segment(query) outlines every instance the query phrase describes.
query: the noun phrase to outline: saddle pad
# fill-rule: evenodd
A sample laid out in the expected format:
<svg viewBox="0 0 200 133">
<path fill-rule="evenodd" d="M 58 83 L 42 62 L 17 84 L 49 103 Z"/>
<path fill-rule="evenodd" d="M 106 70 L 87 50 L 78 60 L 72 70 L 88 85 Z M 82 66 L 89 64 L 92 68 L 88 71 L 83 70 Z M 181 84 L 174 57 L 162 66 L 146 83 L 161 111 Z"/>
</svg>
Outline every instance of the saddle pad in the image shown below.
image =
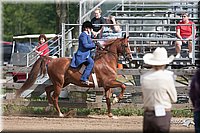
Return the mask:
<svg viewBox="0 0 200 133">
<path fill-rule="evenodd" d="M 82 75 L 85 69 L 87 67 L 83 64 L 80 69 L 79 71 Z"/>
<path fill-rule="evenodd" d="M 92 73 L 92 77 L 94 82 L 95 89 L 98 89 L 99 88 L 97 80 L 96 75 L 95 73 Z"/>
</svg>

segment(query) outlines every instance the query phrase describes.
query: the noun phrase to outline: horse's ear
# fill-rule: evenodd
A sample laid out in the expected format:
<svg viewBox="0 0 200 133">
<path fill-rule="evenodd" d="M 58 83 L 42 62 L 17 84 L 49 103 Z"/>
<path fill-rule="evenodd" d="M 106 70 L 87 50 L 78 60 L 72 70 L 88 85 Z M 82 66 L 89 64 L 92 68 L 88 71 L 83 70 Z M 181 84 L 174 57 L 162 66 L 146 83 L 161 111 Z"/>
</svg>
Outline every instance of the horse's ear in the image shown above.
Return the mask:
<svg viewBox="0 0 200 133">
<path fill-rule="evenodd" d="M 126 37 L 126 33 L 123 33 L 124 40 Z"/>
<path fill-rule="evenodd" d="M 130 37 L 125 34 L 127 33 L 123 33 L 124 40 L 126 37 L 128 39 Z"/>
</svg>

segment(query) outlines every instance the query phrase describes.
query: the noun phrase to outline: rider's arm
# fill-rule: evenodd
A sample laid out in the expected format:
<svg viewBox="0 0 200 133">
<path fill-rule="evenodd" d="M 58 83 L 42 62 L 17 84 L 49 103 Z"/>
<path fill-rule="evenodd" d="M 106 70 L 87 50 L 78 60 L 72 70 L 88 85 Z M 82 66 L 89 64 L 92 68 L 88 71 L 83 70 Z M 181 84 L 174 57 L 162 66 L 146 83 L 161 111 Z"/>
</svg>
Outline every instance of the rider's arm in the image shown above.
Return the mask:
<svg viewBox="0 0 200 133">
<path fill-rule="evenodd" d="M 81 34 L 80 39 L 82 42 L 84 48 L 89 49 L 94 49 L 95 48 L 95 44 L 91 41 L 93 40 L 89 40 L 90 38 L 89 39 L 87 35 L 82 35 Z"/>
</svg>

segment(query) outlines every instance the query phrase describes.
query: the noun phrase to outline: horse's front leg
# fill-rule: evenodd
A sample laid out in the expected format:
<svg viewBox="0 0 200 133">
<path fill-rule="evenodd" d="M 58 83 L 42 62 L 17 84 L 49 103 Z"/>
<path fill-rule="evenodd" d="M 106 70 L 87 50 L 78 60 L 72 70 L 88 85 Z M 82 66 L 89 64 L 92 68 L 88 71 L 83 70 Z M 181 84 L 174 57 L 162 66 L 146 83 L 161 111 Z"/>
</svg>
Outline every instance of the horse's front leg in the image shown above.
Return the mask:
<svg viewBox="0 0 200 133">
<path fill-rule="evenodd" d="M 120 87 L 121 89 L 121 91 L 118 97 L 114 98 L 112 103 L 115 104 L 116 103 L 123 98 L 123 97 L 126 87 L 124 84 L 118 81 L 114 80 L 110 81 L 107 83 L 107 85 L 109 88 L 113 88 Z"/>
<path fill-rule="evenodd" d="M 52 106 L 53 108 L 53 103 L 51 95 L 51 92 L 54 90 L 53 85 L 52 85 L 45 87 L 45 91 L 47 95 L 48 103 L 49 103 L 47 107 L 46 106 L 45 111 L 47 111 L 51 110 Z"/>
<path fill-rule="evenodd" d="M 110 99 L 112 95 L 112 90 L 109 88 L 105 88 L 105 94 L 107 107 L 108 115 L 109 117 L 113 117 L 113 115 L 111 111 L 111 104 Z"/>
</svg>

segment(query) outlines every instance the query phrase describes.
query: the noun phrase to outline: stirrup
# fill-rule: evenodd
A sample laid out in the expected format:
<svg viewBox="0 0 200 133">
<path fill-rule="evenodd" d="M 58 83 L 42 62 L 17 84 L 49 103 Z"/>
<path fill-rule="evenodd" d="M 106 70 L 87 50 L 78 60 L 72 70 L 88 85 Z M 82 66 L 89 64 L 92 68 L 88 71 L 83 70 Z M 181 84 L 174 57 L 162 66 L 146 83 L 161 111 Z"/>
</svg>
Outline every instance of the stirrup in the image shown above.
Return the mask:
<svg viewBox="0 0 200 133">
<path fill-rule="evenodd" d="M 87 80 L 85 81 L 81 81 L 82 84 L 89 85 L 94 83 Z"/>
</svg>

